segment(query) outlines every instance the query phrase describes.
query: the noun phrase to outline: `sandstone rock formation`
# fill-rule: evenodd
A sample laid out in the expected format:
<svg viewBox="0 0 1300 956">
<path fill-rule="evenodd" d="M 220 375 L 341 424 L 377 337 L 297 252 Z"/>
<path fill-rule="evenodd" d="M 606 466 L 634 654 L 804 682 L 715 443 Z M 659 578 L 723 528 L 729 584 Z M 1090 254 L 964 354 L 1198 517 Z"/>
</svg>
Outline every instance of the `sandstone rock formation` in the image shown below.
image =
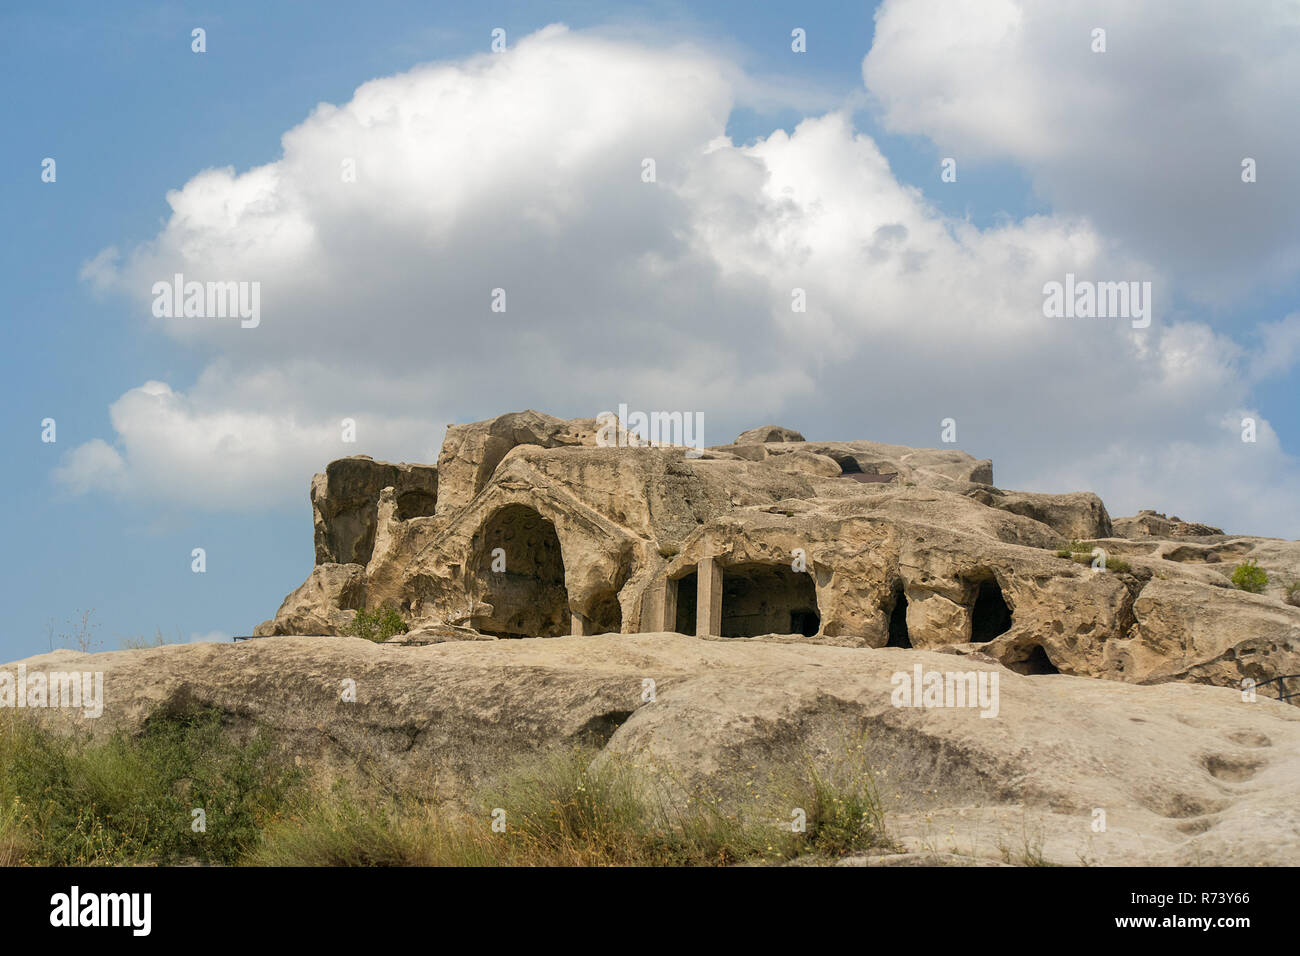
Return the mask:
<svg viewBox="0 0 1300 956">
<path fill-rule="evenodd" d="M 742 433 L 733 444 L 741 445 L 752 444 L 762 444 L 770 442 L 804 442 L 805 440 L 802 434 L 792 429 L 774 425 L 768 425 L 748 430 Z"/>
<path fill-rule="evenodd" d="M 139 731 L 151 717 L 216 708 L 234 733 L 268 725 L 296 760 L 328 778 L 369 772 L 405 791 L 455 802 L 512 762 L 546 750 L 586 743 L 659 771 L 678 796 L 704 791 L 735 807 L 748 800 L 750 783 L 861 744 L 883 795 L 888 833 L 904 850 L 893 858 L 858 862 L 1027 862 L 1179 865 L 1296 864 L 1300 854 L 1300 711 L 1261 696 L 1249 703 L 1238 690 L 1174 683 L 1151 687 L 1062 676 L 1021 676 L 986 659 L 917 650 L 790 645 L 659 633 L 446 643 L 399 648 L 352 638 L 289 637 L 232 644 L 182 645 L 90 655 L 65 650 L 25 660 L 27 671 L 84 670 L 104 672 L 104 716 L 87 720 L 74 708 L 30 709 L 28 718 L 97 735 Z M 897 689 L 916 672 L 979 674 L 996 693 L 996 708 L 898 706 Z M 356 702 L 340 699 L 345 680 L 355 682 Z M 1093 829 L 1099 808 L 1105 815 L 1105 830 Z M 1180 595 L 1155 595 L 1163 608 Z"/>
<path fill-rule="evenodd" d="M 1163 514 L 1149 509 L 1144 509 L 1135 516 L 1117 519 L 1115 523 L 1115 532 L 1122 537 L 1140 537 L 1145 536 L 1161 538 L 1199 536 L 1222 535 L 1223 531 L 1218 528 L 1194 522 L 1185 522 L 1176 516 L 1170 518 Z"/>
<path fill-rule="evenodd" d="M 323 474 L 314 476 L 310 494 L 314 518 L 316 563 L 365 564 L 370 558 L 374 543 L 379 493 L 386 487 L 393 487 L 400 517 L 404 519 L 433 514 L 438 495 L 438 472 L 434 466 L 394 464 L 374 460 L 365 455 L 331 461 Z"/>
<path fill-rule="evenodd" d="M 1022 673 L 1058 673 L 1139 683 L 1193 681 L 1230 686 L 1300 673 L 1300 610 L 1284 602 L 1283 585 L 1300 577 L 1300 543 L 1220 534 L 1215 529 L 1145 513 L 1113 522 L 1100 498 L 1088 492 L 1049 495 L 994 487 L 992 463 L 952 449 L 918 449 L 865 441 L 809 442 L 789 429 L 767 425 L 699 454 L 622 439 L 610 448 L 596 419 L 566 421 L 528 410 L 449 429 L 436 468 L 349 459 L 333 463 L 311 485 L 317 521 L 317 569 L 257 634 L 341 633 L 357 608 L 396 607 L 414 629 L 464 625 L 492 638 L 659 631 L 864 648 L 896 646 L 980 654 Z M 1235 591 L 1228 580 L 1233 565 L 1254 558 L 1271 578 L 1262 596 Z M 1086 542 L 1081 564 L 1069 554 L 1070 542 Z M 1089 566 L 1094 546 L 1109 559 Z"/>
</svg>

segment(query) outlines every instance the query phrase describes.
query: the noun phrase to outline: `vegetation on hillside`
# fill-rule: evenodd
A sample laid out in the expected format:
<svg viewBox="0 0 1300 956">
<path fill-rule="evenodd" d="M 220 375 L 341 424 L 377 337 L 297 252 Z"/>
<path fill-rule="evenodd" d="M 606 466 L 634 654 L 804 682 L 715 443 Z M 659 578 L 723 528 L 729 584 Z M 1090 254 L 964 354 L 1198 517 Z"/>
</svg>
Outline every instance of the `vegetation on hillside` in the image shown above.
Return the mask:
<svg viewBox="0 0 1300 956">
<path fill-rule="evenodd" d="M 1058 557 L 1069 559 L 1081 564 L 1091 565 L 1094 560 L 1093 551 L 1101 546 L 1094 542 L 1073 540 L 1066 547 L 1055 552 Z M 1118 573 L 1124 573 L 1130 571 L 1131 567 L 1128 562 L 1117 556 L 1106 554 L 1102 569 Z"/>
<path fill-rule="evenodd" d="M 1235 567 L 1231 576 L 1231 580 L 1234 586 L 1241 590 L 1256 594 L 1263 593 L 1268 584 L 1268 578 L 1266 572 L 1258 567 L 1254 559 L 1247 559 Z"/>
<path fill-rule="evenodd" d="M 811 854 L 827 858 L 889 845 L 879 793 L 858 751 L 830 764 L 808 761 L 754 799 L 725 801 L 703 793 L 685 796 L 665 785 L 670 780 L 589 748 L 548 754 L 492 779 L 469 805 L 460 809 L 348 780 L 324 787 L 294 767 L 266 731 L 238 734 L 215 713 L 153 720 L 141 735 L 100 740 L 60 737 L 11 715 L 0 723 L 0 865 L 109 865 L 195 863 L 218 865 L 718 865 L 781 861 Z"/>
<path fill-rule="evenodd" d="M 408 626 L 398 611 L 390 606 L 385 606 L 372 612 L 362 609 L 357 611 L 355 619 L 342 631 L 345 635 L 361 637 L 376 642 L 384 642 L 397 634 L 407 632 Z"/>
</svg>

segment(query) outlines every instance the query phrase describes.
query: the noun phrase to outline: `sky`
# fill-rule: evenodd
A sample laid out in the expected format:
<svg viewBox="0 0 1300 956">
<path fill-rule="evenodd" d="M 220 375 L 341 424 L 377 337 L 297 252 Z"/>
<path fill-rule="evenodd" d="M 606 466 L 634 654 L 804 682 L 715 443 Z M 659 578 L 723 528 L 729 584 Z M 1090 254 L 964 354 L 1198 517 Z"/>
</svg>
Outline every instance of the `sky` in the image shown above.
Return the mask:
<svg viewBox="0 0 1300 956">
<path fill-rule="evenodd" d="M 396 461 L 435 461 L 445 427 L 525 408 L 581 418 L 619 407 L 703 413 L 708 445 L 769 422 L 795 428 L 811 439 L 863 439 L 939 447 L 944 419 L 956 421 L 956 447 L 992 461 L 998 486 L 1048 492 L 1096 490 L 1115 517 L 1150 508 L 1242 533 L 1300 538 L 1300 186 L 1300 4 L 886 0 L 881 4 L 481 3 L 455 10 L 432 3 L 58 3 L 0 13 L 6 132 L 0 172 L 6 218 L 0 272 L 7 295 L 3 381 L 8 521 L 0 658 L 44 652 L 90 613 L 91 639 L 105 650 L 159 630 L 171 640 L 221 640 L 251 632 L 308 573 L 314 560 L 308 482 L 330 459 L 356 453 Z M 159 315 L 154 284 L 175 276 L 257 286 L 258 320 Z M 1067 279 L 1150 288 L 1149 325 L 1127 315 L 1045 315 L 1045 287 Z"/>
</svg>

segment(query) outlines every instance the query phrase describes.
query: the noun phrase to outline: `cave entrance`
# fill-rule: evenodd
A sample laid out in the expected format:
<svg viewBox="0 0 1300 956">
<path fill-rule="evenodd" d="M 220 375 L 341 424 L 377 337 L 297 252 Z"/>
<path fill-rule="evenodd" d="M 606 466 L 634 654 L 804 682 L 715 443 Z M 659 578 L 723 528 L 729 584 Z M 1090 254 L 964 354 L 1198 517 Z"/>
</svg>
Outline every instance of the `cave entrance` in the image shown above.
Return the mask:
<svg viewBox="0 0 1300 956">
<path fill-rule="evenodd" d="M 812 636 L 817 634 L 821 625 L 816 598 L 816 590 L 811 575 L 805 572 L 796 572 L 785 565 L 741 564 L 723 568 L 721 637 L 749 637 L 772 633 Z"/>
<path fill-rule="evenodd" d="M 672 583 L 676 585 L 676 613 L 672 628 L 675 632 L 692 636 L 696 634 L 697 618 L 696 614 L 698 581 L 698 573 L 693 571 Z"/>
<path fill-rule="evenodd" d="M 1025 661 L 1011 668 L 1021 673 L 1028 675 L 1052 675 L 1060 673 L 1059 669 L 1052 662 L 1042 645 L 1037 645 Z"/>
<path fill-rule="evenodd" d="M 591 614 L 585 621 L 585 633 L 590 634 L 620 633 L 622 628 L 622 615 L 621 606 L 616 593 L 611 591 L 602 595 L 593 605 Z"/>
<path fill-rule="evenodd" d="M 846 475 L 851 474 L 861 474 L 863 470 L 857 458 L 849 454 L 842 452 L 836 452 L 832 451 L 827 454 L 840 465 L 842 474 Z"/>
<path fill-rule="evenodd" d="M 907 602 L 902 582 L 898 582 L 893 589 L 893 602 L 889 616 L 888 647 L 910 648 L 913 646 L 911 642 L 906 620 Z"/>
<path fill-rule="evenodd" d="M 550 637 L 570 634 L 571 621 L 561 547 L 553 523 L 532 508 L 522 505 L 509 505 L 494 513 L 475 536 L 473 565 L 482 601 L 493 607 L 489 615 L 475 618 L 473 623 L 481 632 L 499 637 Z"/>
<path fill-rule="evenodd" d="M 971 643 L 986 643 L 1009 630 L 1012 624 L 1012 613 L 1004 598 L 1002 590 L 995 577 L 988 577 L 979 582 L 971 617 Z"/>
</svg>

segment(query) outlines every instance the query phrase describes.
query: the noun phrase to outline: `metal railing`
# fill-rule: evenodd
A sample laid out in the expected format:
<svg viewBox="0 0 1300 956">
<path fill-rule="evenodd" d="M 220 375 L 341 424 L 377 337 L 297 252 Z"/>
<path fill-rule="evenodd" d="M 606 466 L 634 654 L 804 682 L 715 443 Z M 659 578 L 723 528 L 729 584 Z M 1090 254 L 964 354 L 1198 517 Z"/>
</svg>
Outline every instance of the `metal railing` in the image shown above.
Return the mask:
<svg viewBox="0 0 1300 956">
<path fill-rule="evenodd" d="M 1285 693 L 1286 687 L 1285 681 L 1292 679 L 1300 679 L 1300 674 L 1293 674 L 1289 675 L 1283 675 L 1257 682 L 1255 688 L 1261 688 L 1269 684 L 1276 682 L 1278 686 L 1278 695 L 1276 699 L 1280 701 L 1300 696 L 1300 689 L 1290 693 Z"/>
</svg>

